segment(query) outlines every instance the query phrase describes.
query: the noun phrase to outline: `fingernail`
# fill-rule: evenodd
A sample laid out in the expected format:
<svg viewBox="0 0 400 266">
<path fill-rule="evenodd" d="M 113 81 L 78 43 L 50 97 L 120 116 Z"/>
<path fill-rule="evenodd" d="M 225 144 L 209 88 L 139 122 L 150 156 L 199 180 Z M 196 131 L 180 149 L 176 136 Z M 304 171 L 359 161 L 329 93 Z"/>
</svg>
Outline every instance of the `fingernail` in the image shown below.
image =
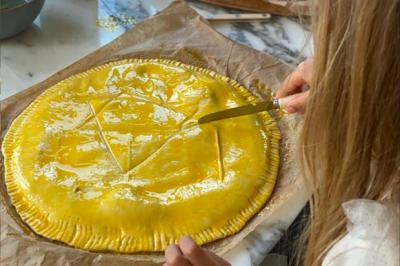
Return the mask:
<svg viewBox="0 0 400 266">
<path fill-rule="evenodd" d="M 178 245 L 174 244 L 171 244 L 167 246 L 165 250 L 175 249 L 179 248 Z"/>
<path fill-rule="evenodd" d="M 185 245 L 194 245 L 196 244 L 192 238 L 188 236 L 183 236 L 182 238 L 181 236 L 180 242 L 179 240 L 180 244 Z"/>
</svg>

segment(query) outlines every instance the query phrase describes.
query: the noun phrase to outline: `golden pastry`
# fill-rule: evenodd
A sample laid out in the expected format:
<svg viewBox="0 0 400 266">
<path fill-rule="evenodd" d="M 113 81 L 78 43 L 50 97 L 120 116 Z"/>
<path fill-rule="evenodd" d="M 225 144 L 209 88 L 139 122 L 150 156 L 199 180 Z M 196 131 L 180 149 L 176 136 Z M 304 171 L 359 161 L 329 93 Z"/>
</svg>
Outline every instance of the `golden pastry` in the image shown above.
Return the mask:
<svg viewBox="0 0 400 266">
<path fill-rule="evenodd" d="M 239 231 L 245 224 L 266 202 L 272 193 L 279 167 L 279 130 L 267 112 L 198 125 L 196 119 L 208 113 L 257 101 L 254 97 L 236 82 L 210 71 L 172 61 L 158 60 L 127 60 L 109 63 L 75 75 L 46 90 L 13 122 L 4 140 L 2 148 L 5 160 L 5 181 L 12 202 L 23 221 L 39 235 L 87 250 L 124 252 L 160 251 L 184 235 L 189 235 L 201 244 L 225 237 Z"/>
</svg>

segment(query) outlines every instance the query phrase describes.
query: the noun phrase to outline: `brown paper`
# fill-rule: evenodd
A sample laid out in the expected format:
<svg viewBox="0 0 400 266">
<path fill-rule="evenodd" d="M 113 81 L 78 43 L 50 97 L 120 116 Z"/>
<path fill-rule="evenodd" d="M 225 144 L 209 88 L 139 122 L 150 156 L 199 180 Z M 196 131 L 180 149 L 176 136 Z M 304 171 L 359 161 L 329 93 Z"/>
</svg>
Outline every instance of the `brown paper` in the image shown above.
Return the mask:
<svg viewBox="0 0 400 266">
<path fill-rule="evenodd" d="M 43 91 L 58 82 L 74 74 L 104 63 L 125 58 L 161 58 L 177 60 L 184 63 L 210 69 L 237 81 L 247 88 L 255 95 L 263 99 L 271 97 L 271 90 L 266 86 L 274 90 L 289 70 L 287 66 L 266 54 L 236 43 L 218 33 L 193 10 L 181 1 L 172 3 L 167 9 L 137 25 L 132 29 L 110 43 L 41 82 L 1 102 L 1 140 L 13 119 Z M 0 198 L 2 202 L 0 206 L 1 223 L 0 258 L 1 265 L 153 265 L 161 264 L 164 258 L 162 253 L 119 254 L 111 253 L 94 253 L 73 248 L 61 243 L 54 242 L 37 235 L 21 220 L 10 202 L 4 182 L 4 174 L 3 157 L 1 156 Z M 274 116 L 279 122 L 283 137 L 281 166 L 277 184 L 272 197 L 265 207 L 238 233 L 230 237 L 211 243 L 205 246 L 220 255 L 225 253 L 252 231 L 256 226 L 270 217 L 293 195 L 299 191 L 301 183 L 291 158 L 294 143 L 287 137 L 294 138 L 293 119 L 286 117 L 281 118 L 279 114 L 275 112 Z"/>
</svg>

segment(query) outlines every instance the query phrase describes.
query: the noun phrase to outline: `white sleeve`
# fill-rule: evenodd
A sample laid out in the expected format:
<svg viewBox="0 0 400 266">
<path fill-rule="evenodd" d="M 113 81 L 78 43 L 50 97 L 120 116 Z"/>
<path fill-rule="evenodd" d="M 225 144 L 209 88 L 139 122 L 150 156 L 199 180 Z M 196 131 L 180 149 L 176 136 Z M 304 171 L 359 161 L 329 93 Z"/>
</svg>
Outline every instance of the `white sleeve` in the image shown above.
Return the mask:
<svg viewBox="0 0 400 266">
<path fill-rule="evenodd" d="M 331 247 L 323 261 L 322 266 L 354 266 L 358 265 L 379 266 L 399 266 L 400 261 L 399 230 L 399 213 L 398 206 L 391 208 L 375 201 L 362 199 L 357 199 L 346 202 L 342 206 L 347 219 L 347 234 Z"/>
</svg>

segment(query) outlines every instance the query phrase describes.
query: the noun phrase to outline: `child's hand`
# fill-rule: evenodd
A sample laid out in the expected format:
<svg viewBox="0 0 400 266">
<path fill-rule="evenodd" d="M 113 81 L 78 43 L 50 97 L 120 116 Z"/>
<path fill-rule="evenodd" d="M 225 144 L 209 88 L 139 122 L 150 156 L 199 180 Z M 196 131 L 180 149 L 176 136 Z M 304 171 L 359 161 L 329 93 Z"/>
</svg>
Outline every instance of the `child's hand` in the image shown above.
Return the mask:
<svg viewBox="0 0 400 266">
<path fill-rule="evenodd" d="M 290 113 L 296 113 L 294 112 L 304 113 L 309 93 L 309 91 L 302 91 L 302 86 L 310 84 L 312 77 L 313 60 L 314 59 L 310 58 L 299 64 L 297 68 L 290 74 L 286 78 L 279 89 L 277 90 L 276 95 L 277 98 L 280 98 L 295 94 L 299 95 L 286 104 L 286 110 Z"/>
<path fill-rule="evenodd" d="M 165 251 L 166 262 L 163 266 L 230 266 L 230 264 L 222 258 L 211 252 L 204 249 L 200 247 L 189 237 L 182 237 L 179 242 L 179 245 L 172 244 L 167 247 Z"/>
</svg>

